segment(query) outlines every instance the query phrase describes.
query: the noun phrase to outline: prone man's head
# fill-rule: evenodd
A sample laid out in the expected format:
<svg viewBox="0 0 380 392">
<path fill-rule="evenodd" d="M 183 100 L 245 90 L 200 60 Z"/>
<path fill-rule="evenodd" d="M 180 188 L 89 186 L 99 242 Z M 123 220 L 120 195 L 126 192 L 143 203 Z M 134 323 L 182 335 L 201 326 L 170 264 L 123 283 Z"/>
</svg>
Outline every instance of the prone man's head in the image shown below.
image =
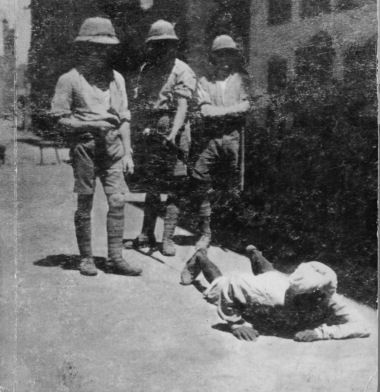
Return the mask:
<svg viewBox="0 0 380 392">
<path fill-rule="evenodd" d="M 295 271 L 289 277 L 289 287 L 287 291 L 285 300 L 288 305 L 290 304 L 300 312 L 312 310 L 319 306 L 327 303 L 331 297 L 331 296 L 335 294 L 337 289 L 337 278 L 336 274 L 331 268 L 324 264 L 317 261 L 313 261 L 305 263 L 301 263 Z"/>
</svg>

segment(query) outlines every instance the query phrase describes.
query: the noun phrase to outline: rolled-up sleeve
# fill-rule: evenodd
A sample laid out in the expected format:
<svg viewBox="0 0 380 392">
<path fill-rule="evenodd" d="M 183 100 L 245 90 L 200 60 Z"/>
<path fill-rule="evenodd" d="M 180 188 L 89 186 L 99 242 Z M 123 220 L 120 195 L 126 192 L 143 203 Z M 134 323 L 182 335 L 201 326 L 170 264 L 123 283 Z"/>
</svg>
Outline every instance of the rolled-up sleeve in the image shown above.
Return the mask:
<svg viewBox="0 0 380 392">
<path fill-rule="evenodd" d="M 248 112 L 250 108 L 249 96 L 243 81 L 237 79 L 237 87 L 235 87 L 239 89 L 239 92 L 235 102 L 227 106 L 221 104 L 217 105 L 212 101 L 210 94 L 207 87 L 208 83 L 205 78 L 201 78 L 200 82 L 198 83 L 197 90 L 197 102 L 201 112 L 202 116 L 207 117 L 222 117 L 228 115 L 235 114 L 239 115 Z M 225 93 L 228 94 L 228 91 Z"/>
<path fill-rule="evenodd" d="M 359 338 L 368 337 L 370 334 L 367 323 L 362 315 L 343 297 L 341 295 L 335 294 L 331 299 L 329 304 L 333 311 L 335 317 L 339 319 L 341 323 L 334 325 L 330 325 L 324 324 L 318 327 L 314 330 L 318 335 L 321 340 L 354 338 Z"/>
<path fill-rule="evenodd" d="M 203 78 L 199 80 L 199 81 L 196 88 L 196 95 L 197 103 L 200 107 L 204 105 L 211 105 L 211 99 L 206 87 L 207 86 L 204 86 Z"/>
<path fill-rule="evenodd" d="M 202 116 L 207 117 L 216 117 L 225 115 L 227 112 L 225 108 L 226 107 L 212 105 L 210 94 L 207 90 L 206 83 L 204 83 L 203 77 L 199 82 L 197 86 L 196 93 L 196 98 L 198 106 L 200 109 Z"/>
<path fill-rule="evenodd" d="M 175 96 L 188 99 L 188 100 L 192 99 L 196 88 L 196 78 L 194 73 L 189 67 L 185 67 L 180 69 L 177 75 L 175 84 L 173 92 Z"/>
<path fill-rule="evenodd" d="M 52 100 L 51 105 L 50 115 L 60 118 L 61 117 L 66 117 L 72 115 L 72 100 L 73 90 L 71 80 L 68 74 L 64 74 L 59 78 L 55 88 L 55 92 Z"/>
<path fill-rule="evenodd" d="M 127 93 L 126 92 L 125 81 L 122 75 L 116 72 L 115 73 L 115 79 L 120 97 L 119 116 L 121 121 L 126 121 L 130 122 L 131 118 L 131 114 L 129 108 Z"/>
</svg>

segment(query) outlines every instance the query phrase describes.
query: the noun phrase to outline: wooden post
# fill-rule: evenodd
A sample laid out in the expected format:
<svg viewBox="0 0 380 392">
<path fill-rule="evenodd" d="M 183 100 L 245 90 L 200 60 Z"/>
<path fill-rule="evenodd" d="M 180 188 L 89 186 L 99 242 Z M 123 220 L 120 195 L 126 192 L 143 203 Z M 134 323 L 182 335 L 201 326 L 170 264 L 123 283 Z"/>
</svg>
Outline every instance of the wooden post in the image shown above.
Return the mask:
<svg viewBox="0 0 380 392">
<path fill-rule="evenodd" d="M 55 148 L 56 159 L 58 164 L 61 164 L 61 162 L 58 149 L 55 145 L 54 150 Z"/>
<path fill-rule="evenodd" d="M 240 143 L 241 147 L 241 151 L 240 174 L 240 191 L 244 191 L 245 183 L 245 127 L 243 127 L 241 131 L 241 135 L 240 139 L 241 139 Z"/>
<path fill-rule="evenodd" d="M 43 156 L 43 147 L 40 143 L 39 147 L 40 151 L 40 163 L 38 164 L 43 165 L 44 165 Z"/>
</svg>

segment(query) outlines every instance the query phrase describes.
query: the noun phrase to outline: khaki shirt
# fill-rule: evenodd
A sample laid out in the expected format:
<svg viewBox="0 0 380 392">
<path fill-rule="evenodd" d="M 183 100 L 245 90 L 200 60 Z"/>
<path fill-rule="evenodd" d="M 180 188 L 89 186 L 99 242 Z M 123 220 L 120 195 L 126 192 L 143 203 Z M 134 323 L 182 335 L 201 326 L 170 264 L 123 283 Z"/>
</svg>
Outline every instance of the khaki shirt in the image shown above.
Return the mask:
<svg viewBox="0 0 380 392">
<path fill-rule="evenodd" d="M 142 66 L 139 77 L 135 97 L 138 102 L 138 106 L 142 107 L 146 110 L 157 111 L 175 111 L 177 107 L 177 100 L 179 97 L 191 100 L 195 91 L 196 83 L 196 78 L 194 73 L 188 65 L 179 59 L 175 59 L 174 64 L 169 70 L 161 67 L 162 66 L 151 65 L 147 63 Z"/>
<path fill-rule="evenodd" d="M 117 71 L 112 71 L 112 76 L 108 89 L 103 90 L 89 82 L 80 71 L 80 68 L 74 68 L 61 76 L 57 83 L 51 105 L 51 114 L 55 117 L 73 117 L 83 121 L 109 121 L 115 124 L 120 124 L 124 121 L 130 121 L 130 116 L 124 78 Z M 114 130 L 110 130 L 103 139 L 96 139 L 96 151 L 101 151 L 110 158 L 110 162 L 116 161 L 124 156 L 124 149 L 117 125 Z M 79 135 L 75 141 L 88 144 L 89 148 L 94 145 L 93 141 L 94 137 L 91 134 L 88 133 Z"/>
<path fill-rule="evenodd" d="M 119 119 L 121 122 L 125 120 L 130 121 L 130 116 L 124 78 L 117 72 L 113 70 L 113 78 L 109 85 L 109 90 L 103 91 L 96 86 L 90 84 L 82 74 L 75 68 L 61 76 L 57 83 L 51 106 L 51 113 L 56 116 L 73 116 L 81 120 L 87 121 L 91 121 L 113 119 Z"/>
<path fill-rule="evenodd" d="M 250 105 L 247 84 L 243 75 L 239 73 L 233 73 L 223 82 L 204 77 L 200 78 L 197 88 L 197 102 L 201 109 L 202 115 L 206 117 L 216 117 L 231 114 L 248 112 Z"/>
<path fill-rule="evenodd" d="M 158 65 L 146 63 L 142 67 L 138 78 L 137 87 L 135 91 L 136 107 L 132 117 L 133 123 L 133 129 L 137 131 L 136 136 L 144 129 L 148 128 L 156 132 L 162 136 L 168 135 L 170 133 L 175 114 L 177 110 L 179 98 L 186 98 L 188 102 L 192 100 L 196 89 L 196 78 L 194 73 L 188 65 L 179 59 L 175 59 L 173 63 L 165 65 Z M 186 160 L 190 149 L 191 137 L 190 122 L 186 118 L 184 126 L 180 129 L 176 143 Z M 187 172 L 184 168 L 183 158 L 179 158 L 174 169 L 174 175 L 183 174 Z"/>
</svg>

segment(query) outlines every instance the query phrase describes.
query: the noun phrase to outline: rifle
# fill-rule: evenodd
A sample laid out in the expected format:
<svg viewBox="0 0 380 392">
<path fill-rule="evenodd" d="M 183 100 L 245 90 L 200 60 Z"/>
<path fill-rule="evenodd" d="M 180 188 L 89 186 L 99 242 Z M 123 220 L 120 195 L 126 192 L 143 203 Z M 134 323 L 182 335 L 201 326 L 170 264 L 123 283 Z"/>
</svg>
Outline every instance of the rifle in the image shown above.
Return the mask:
<svg viewBox="0 0 380 392">
<path fill-rule="evenodd" d="M 179 146 L 170 142 L 166 139 L 165 134 L 158 132 L 155 130 L 149 129 L 149 133 L 148 134 L 158 138 L 161 140 L 163 147 L 173 151 L 175 153 L 176 153 L 178 159 L 183 162 L 184 166 L 185 164 L 190 171 L 190 172 L 195 170 L 194 166 L 189 158 Z"/>
</svg>

